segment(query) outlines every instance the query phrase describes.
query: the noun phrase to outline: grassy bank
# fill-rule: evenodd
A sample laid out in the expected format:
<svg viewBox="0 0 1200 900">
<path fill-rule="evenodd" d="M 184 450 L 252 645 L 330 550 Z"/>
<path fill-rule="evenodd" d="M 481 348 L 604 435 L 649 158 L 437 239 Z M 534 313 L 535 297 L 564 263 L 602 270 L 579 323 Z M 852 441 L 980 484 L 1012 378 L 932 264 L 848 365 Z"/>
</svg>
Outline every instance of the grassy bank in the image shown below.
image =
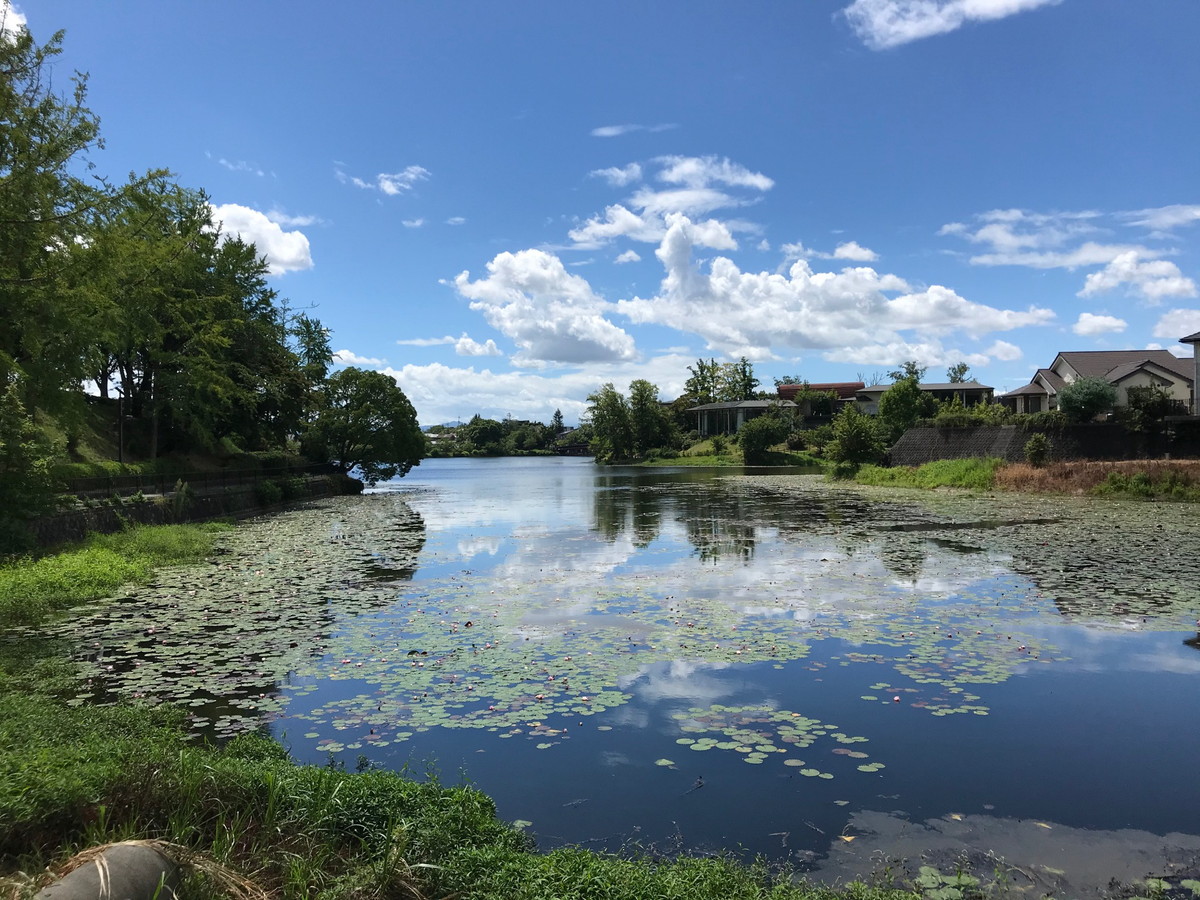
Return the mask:
<svg viewBox="0 0 1200 900">
<path fill-rule="evenodd" d="M 141 583 L 157 568 L 166 565 L 199 561 L 211 552 L 215 535 L 233 526 L 219 523 L 205 523 L 194 525 L 143 526 L 108 535 L 92 535 L 84 544 L 63 548 L 59 552 L 36 559 L 25 558 L 0 566 L 0 627 L 16 624 L 36 624 L 55 611 L 108 596 L 124 583 Z"/>
<path fill-rule="evenodd" d="M 892 467 L 866 466 L 858 471 L 855 480 L 863 484 L 921 488 L 953 487 L 972 489 L 991 489 L 995 483 L 995 474 L 1004 464 L 1003 459 L 978 459 L 941 460 L 925 464 L 919 467 Z"/>
<path fill-rule="evenodd" d="M 647 855 L 624 858 L 572 848 L 538 854 L 522 832 L 498 819 L 491 799 L 468 786 L 446 786 L 364 767 L 362 772 L 294 764 L 280 745 L 265 736 L 240 737 L 222 748 L 195 742 L 184 733 L 182 711 L 164 707 L 78 705 L 78 676 L 66 649 L 24 628 L 18 640 L 0 640 L 0 893 L 27 898 L 69 858 L 89 846 L 130 839 L 156 839 L 185 847 L 236 873 L 246 885 L 268 897 L 377 898 L 676 898 L 694 900 L 742 898 L 851 898 L 876 900 L 913 895 L 855 886 L 842 893 L 793 881 L 786 874 L 728 859 L 659 859 Z M 148 578 L 157 566 L 201 558 L 212 548 L 213 527 L 167 526 L 96 538 L 58 555 L 14 563 L 0 571 L 6 630 L 113 592 L 122 582 Z M 198 874 L 184 884 L 185 899 L 217 896 L 218 888 Z"/>
<path fill-rule="evenodd" d="M 930 489 L 944 487 L 1038 493 L 1087 494 L 1137 499 L 1200 502 L 1200 460 L 1075 461 L 1061 462 L 1038 467 L 1022 463 L 1009 463 L 993 458 L 934 461 L 918 467 L 890 467 L 866 466 L 858 471 L 855 480 L 863 484 Z"/>
</svg>

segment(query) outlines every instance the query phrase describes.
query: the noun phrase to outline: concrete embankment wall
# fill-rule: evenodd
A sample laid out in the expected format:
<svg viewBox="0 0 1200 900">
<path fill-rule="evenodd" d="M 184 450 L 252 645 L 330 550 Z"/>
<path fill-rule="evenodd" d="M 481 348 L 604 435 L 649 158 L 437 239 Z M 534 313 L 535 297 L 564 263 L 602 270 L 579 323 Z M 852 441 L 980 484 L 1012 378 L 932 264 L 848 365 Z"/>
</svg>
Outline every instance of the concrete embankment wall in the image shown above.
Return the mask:
<svg viewBox="0 0 1200 900">
<path fill-rule="evenodd" d="M 1180 458 L 1200 456 L 1200 429 L 1182 428 L 1156 435 L 1131 432 L 1117 423 L 1089 423 L 1063 426 L 1042 431 L 1050 441 L 1050 459 L 1055 461 L 1070 460 L 1108 460 L 1174 457 Z M 890 452 L 889 459 L 892 465 L 915 466 L 936 460 L 981 457 L 998 457 L 1010 462 L 1024 462 L 1024 445 L 1035 432 L 1016 425 L 944 427 L 918 427 L 910 429 L 899 439 Z"/>
<path fill-rule="evenodd" d="M 268 511 L 281 505 L 279 498 L 266 496 L 260 485 L 246 484 L 200 494 L 185 491 L 154 497 L 141 502 L 96 502 L 35 520 L 29 525 L 39 546 L 47 546 L 80 540 L 91 532 L 109 533 L 120 530 L 130 523 L 155 525 L 202 521 L 230 517 L 245 517 Z M 361 491 L 361 484 L 344 476 L 310 475 L 290 479 L 286 503 L 353 492 L 355 485 Z"/>
</svg>

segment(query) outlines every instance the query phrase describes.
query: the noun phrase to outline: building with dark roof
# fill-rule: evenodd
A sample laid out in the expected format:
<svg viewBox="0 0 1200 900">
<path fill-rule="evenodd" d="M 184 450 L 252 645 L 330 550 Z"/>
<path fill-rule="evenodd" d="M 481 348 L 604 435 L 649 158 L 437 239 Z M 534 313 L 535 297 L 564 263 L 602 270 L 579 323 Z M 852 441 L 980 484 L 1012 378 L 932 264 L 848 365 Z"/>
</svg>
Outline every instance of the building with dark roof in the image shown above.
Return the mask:
<svg viewBox="0 0 1200 900">
<path fill-rule="evenodd" d="M 931 395 L 938 401 L 953 401 L 956 397 L 967 407 L 983 403 L 989 403 L 993 401 L 994 388 L 974 381 L 967 382 L 923 383 L 918 385 L 921 391 Z M 876 384 L 862 387 L 856 393 L 856 401 L 861 411 L 872 415 L 878 413 L 879 401 L 883 394 L 893 386 L 892 384 Z"/>
<path fill-rule="evenodd" d="M 1050 367 L 1037 370 L 1029 384 L 1000 396 L 998 401 L 1019 413 L 1034 413 L 1057 409 L 1059 391 L 1079 378 L 1099 377 L 1108 381 L 1117 390 L 1117 406 L 1128 405 L 1128 388 L 1156 386 L 1164 390 L 1185 409 L 1194 410 L 1194 387 L 1198 376 L 1194 358 L 1180 358 L 1166 350 L 1118 350 L 1114 351 L 1063 351 L 1058 354 Z M 1200 343 L 1200 333 L 1181 340 L 1185 343 Z"/>
<path fill-rule="evenodd" d="M 773 409 L 795 410 L 797 405 L 789 400 L 771 399 L 711 403 L 689 408 L 688 412 L 697 415 L 697 430 L 702 437 L 718 434 L 735 434 L 748 421 L 764 414 Z"/>
</svg>

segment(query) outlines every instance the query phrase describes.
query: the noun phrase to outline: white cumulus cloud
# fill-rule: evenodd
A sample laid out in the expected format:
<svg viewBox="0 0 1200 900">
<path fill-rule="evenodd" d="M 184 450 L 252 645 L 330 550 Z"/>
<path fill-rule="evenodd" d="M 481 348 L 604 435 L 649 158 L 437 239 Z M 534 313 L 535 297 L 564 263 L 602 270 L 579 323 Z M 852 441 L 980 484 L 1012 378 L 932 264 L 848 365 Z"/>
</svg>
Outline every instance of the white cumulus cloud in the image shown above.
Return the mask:
<svg viewBox="0 0 1200 900">
<path fill-rule="evenodd" d="M 1075 334 L 1083 336 L 1097 336 L 1103 334 L 1124 332 L 1128 323 L 1124 320 L 1116 317 L 1086 313 L 1081 313 L 1076 323 L 1072 326 L 1072 330 Z"/>
<path fill-rule="evenodd" d="M 300 231 L 286 231 L 264 213 L 238 204 L 212 205 L 212 220 L 219 226 L 223 237 L 236 236 L 255 245 L 259 254 L 266 257 L 270 272 L 276 274 L 309 269 L 313 266 L 308 238 Z"/>
<path fill-rule="evenodd" d="M 633 359 L 636 355 L 633 337 L 604 317 L 611 306 L 594 293 L 586 280 L 568 272 L 559 258 L 543 250 L 529 249 L 514 253 L 504 251 L 487 264 L 488 276 L 472 282 L 466 270 L 455 278 L 454 285 L 461 295 L 472 301 L 471 308 L 481 312 L 490 325 L 515 342 L 521 349 L 512 361 L 522 364 L 576 363 Z"/>
<path fill-rule="evenodd" d="M 7 0 L 0 0 L 0 39 L 9 40 L 20 31 L 27 29 L 27 18 L 16 6 Z"/>
<path fill-rule="evenodd" d="M 619 254 L 613 261 L 617 264 L 624 264 L 641 261 L 641 257 L 636 251 L 629 249 Z"/>
<path fill-rule="evenodd" d="M 413 219 L 404 219 L 401 223 L 405 228 L 414 229 L 422 227 L 425 223 L 424 218 L 417 218 Z"/>
<path fill-rule="evenodd" d="M 743 272 L 728 257 L 716 256 L 704 271 L 692 261 L 696 244 L 694 224 L 680 215 L 673 220 L 656 253 L 666 271 L 658 296 L 618 301 L 616 310 L 638 324 L 661 324 L 703 337 L 709 349 L 760 360 L 802 349 L 822 350 L 827 358 L 867 363 L 880 361 L 862 348 L 887 344 L 912 348 L 914 340 L 901 332 L 917 332 L 923 341 L 956 331 L 973 337 L 1051 321 L 1055 316 L 1049 309 L 1002 310 L 971 302 L 945 287 L 935 285 L 915 292 L 902 278 L 866 267 L 851 267 L 836 273 L 814 271 L 807 260 L 798 260 L 785 273 Z M 949 351 L 931 349 L 925 356 L 932 357 Z"/>
<path fill-rule="evenodd" d="M 1157 337 L 1175 341 L 1182 337 L 1188 336 L 1200 331 L 1200 309 L 1180 309 L 1176 308 L 1164 313 L 1155 325 L 1152 334 Z"/>
<path fill-rule="evenodd" d="M 477 357 L 482 356 L 501 356 L 502 352 L 491 338 L 484 343 L 480 343 L 474 340 L 464 333 L 455 343 L 455 351 L 457 355 Z"/>
<path fill-rule="evenodd" d="M 861 262 L 873 262 L 879 259 L 878 254 L 854 241 L 851 241 L 837 245 L 833 254 L 833 258 Z"/>
<path fill-rule="evenodd" d="M 337 350 L 332 354 L 334 363 L 339 365 L 378 368 L 386 365 L 388 360 L 384 359 L 361 356 L 347 349 Z"/>
<path fill-rule="evenodd" d="M 1014 361 L 1022 358 L 1023 354 L 1021 348 L 1011 343 L 1001 340 L 997 340 L 984 352 L 989 356 L 1002 361 Z"/>
<path fill-rule="evenodd" d="M 1192 279 L 1184 276 L 1176 264 L 1168 260 L 1156 259 L 1143 259 L 1139 250 L 1129 250 L 1117 255 L 1101 270 L 1088 275 L 1083 288 L 1077 295 L 1085 297 L 1110 291 L 1122 286 L 1152 302 L 1158 302 L 1167 297 L 1193 297 L 1197 295 L 1196 284 Z"/>
<path fill-rule="evenodd" d="M 886 49 L 924 38 L 951 32 L 970 22 L 980 22 L 1000 19 L 1022 12 L 1057 3 L 1061 0 L 855 0 L 842 11 L 858 36 L 871 49 Z"/>
</svg>

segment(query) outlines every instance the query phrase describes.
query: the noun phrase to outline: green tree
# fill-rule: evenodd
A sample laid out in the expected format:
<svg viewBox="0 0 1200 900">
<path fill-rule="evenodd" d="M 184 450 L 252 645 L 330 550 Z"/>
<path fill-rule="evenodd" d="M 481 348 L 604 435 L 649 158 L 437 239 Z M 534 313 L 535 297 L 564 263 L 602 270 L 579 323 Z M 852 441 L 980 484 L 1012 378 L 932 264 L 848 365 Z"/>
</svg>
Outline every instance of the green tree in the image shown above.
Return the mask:
<svg viewBox="0 0 1200 900">
<path fill-rule="evenodd" d="M 889 443 L 893 443 L 920 418 L 933 416 L 936 412 L 936 402 L 931 396 L 920 389 L 917 379 L 911 375 L 899 379 L 880 397 L 878 419 L 885 432 L 885 438 Z"/>
<path fill-rule="evenodd" d="M 947 372 L 947 381 L 951 383 L 965 383 L 972 380 L 970 372 L 970 366 L 966 363 L 961 361 L 948 367 Z"/>
<path fill-rule="evenodd" d="M 630 384 L 629 415 L 634 455 L 644 456 L 652 449 L 671 446 L 674 442 L 674 429 L 669 414 L 660 401 L 658 386 L 640 378 Z"/>
<path fill-rule="evenodd" d="M 40 409 L 55 410 L 79 397 L 78 382 L 86 375 L 85 358 L 93 327 L 85 299 L 74 287 L 72 276 L 78 267 L 79 238 L 86 233 L 89 219 L 111 199 L 111 192 L 102 180 L 82 177 L 90 167 L 86 155 L 99 144 L 99 120 L 85 105 L 87 77 L 76 74 L 71 92 L 61 95 L 52 90 L 51 61 L 62 52 L 62 32 L 56 33 L 44 46 L 37 45 L 26 28 L 8 29 L 0 40 L 0 319 L 0 387 L 18 389 L 29 415 Z"/>
<path fill-rule="evenodd" d="M 824 451 L 827 458 L 840 465 L 843 472 L 852 472 L 862 465 L 876 462 L 882 457 L 884 447 L 873 419 L 860 412 L 852 403 L 841 410 L 832 423 L 833 439 L 827 444 Z"/>
<path fill-rule="evenodd" d="M 767 413 L 751 419 L 743 424 L 737 435 L 742 451 L 745 465 L 761 465 L 767 463 L 769 447 L 784 441 L 790 429 L 787 421 L 781 417 Z"/>
<path fill-rule="evenodd" d="M 755 377 L 752 365 L 744 355 L 735 363 L 726 363 L 721 365 L 719 374 L 718 391 L 717 395 L 719 400 L 723 402 L 733 402 L 753 399 L 760 381 Z"/>
<path fill-rule="evenodd" d="M 591 447 L 597 462 L 604 463 L 631 458 L 634 454 L 634 437 L 628 400 L 610 383 L 606 383 L 599 390 L 588 396 L 587 418 L 592 429 Z"/>
<path fill-rule="evenodd" d="M 688 370 L 691 374 L 685 383 L 685 393 L 693 399 L 696 405 L 701 405 L 717 402 L 722 385 L 721 366 L 713 359 L 705 360 L 701 358 L 696 361 L 695 366 L 687 366 Z"/>
<path fill-rule="evenodd" d="M 915 360 L 906 360 L 901 365 L 900 369 L 888 371 L 888 376 L 895 382 L 905 379 L 912 379 L 919 383 L 927 371 L 927 367 L 922 366 Z"/>
<path fill-rule="evenodd" d="M 1092 420 L 1099 414 L 1113 408 L 1117 399 L 1117 390 L 1108 381 L 1100 377 L 1081 377 L 1065 387 L 1058 392 L 1058 408 L 1073 422 L 1086 422 Z"/>
<path fill-rule="evenodd" d="M 563 415 L 560 409 L 556 408 L 552 417 L 550 427 L 552 430 L 555 437 L 564 430 L 564 420 Z"/>
<path fill-rule="evenodd" d="M 469 422 L 458 429 L 458 437 L 460 442 L 468 443 L 467 452 L 474 452 L 492 456 L 501 455 L 504 451 L 503 444 L 505 437 L 505 429 L 503 424 L 497 420 L 484 418 L 476 413 Z"/>
<path fill-rule="evenodd" d="M 52 448 L 46 444 L 20 399 L 21 392 L 16 383 L 10 381 L 0 394 L 0 555 L 26 551 L 32 544 L 32 536 L 27 529 L 28 519 L 50 507 L 53 497 L 50 470 Z"/>
<path fill-rule="evenodd" d="M 322 389 L 318 414 L 304 435 L 303 450 L 310 458 L 327 460 L 340 470 L 346 472 L 358 467 L 367 485 L 407 474 L 424 456 L 425 442 L 413 407 L 394 379 L 382 373 L 349 367 L 331 376 Z"/>
<path fill-rule="evenodd" d="M 1171 396 L 1169 392 L 1159 385 L 1129 387 L 1127 391 L 1127 409 L 1123 417 L 1127 427 L 1134 431 L 1155 432 L 1161 429 L 1166 416 L 1185 411 L 1179 408 L 1183 405 Z"/>
</svg>

